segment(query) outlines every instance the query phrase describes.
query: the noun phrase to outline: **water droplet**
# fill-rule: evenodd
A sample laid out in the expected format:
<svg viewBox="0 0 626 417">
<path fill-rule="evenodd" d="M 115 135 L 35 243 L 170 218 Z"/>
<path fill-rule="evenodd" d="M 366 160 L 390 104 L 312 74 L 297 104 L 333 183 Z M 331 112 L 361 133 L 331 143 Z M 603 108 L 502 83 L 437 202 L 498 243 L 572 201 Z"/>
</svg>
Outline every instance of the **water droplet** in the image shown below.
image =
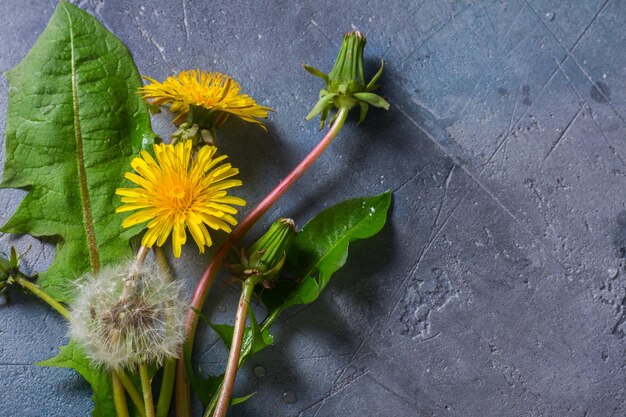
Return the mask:
<svg viewBox="0 0 626 417">
<path fill-rule="evenodd" d="M 296 402 L 297 401 L 297 397 L 295 391 L 291 390 L 288 390 L 283 393 L 282 398 L 283 402 L 287 404 L 292 404 Z"/>
<path fill-rule="evenodd" d="M 256 366 L 253 371 L 255 376 L 259 378 L 261 378 L 265 376 L 266 374 L 266 370 L 263 366 L 259 365 L 260 366 Z"/>
<path fill-rule="evenodd" d="M 609 278 L 613 279 L 614 278 L 618 275 L 618 269 L 613 267 L 612 267 L 607 270 L 609 277 Z"/>
<path fill-rule="evenodd" d="M 555 17 L 555 13 L 553 12 L 547 12 L 545 15 L 546 20 L 551 21 L 553 21 Z"/>
</svg>

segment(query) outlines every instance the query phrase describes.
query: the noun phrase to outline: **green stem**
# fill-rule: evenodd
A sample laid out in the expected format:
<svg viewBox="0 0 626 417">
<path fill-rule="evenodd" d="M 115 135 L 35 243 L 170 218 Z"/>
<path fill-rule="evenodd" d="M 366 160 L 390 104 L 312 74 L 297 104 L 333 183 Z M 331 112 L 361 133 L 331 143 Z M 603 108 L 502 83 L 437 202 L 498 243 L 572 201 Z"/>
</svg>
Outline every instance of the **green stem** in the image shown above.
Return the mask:
<svg viewBox="0 0 626 417">
<path fill-rule="evenodd" d="M 140 364 L 139 367 L 140 376 L 143 394 L 145 407 L 145 411 L 146 417 L 155 417 L 155 412 L 153 399 L 152 392 L 151 382 L 149 374 L 148 367 L 146 364 Z"/>
<path fill-rule="evenodd" d="M 66 319 L 69 320 L 70 318 L 70 314 L 66 307 L 57 301 L 49 295 L 42 290 L 39 286 L 29 281 L 22 275 L 19 274 L 14 277 L 14 281 L 24 289 L 41 300 L 46 303 L 60 314 Z"/>
<path fill-rule="evenodd" d="M 113 392 L 113 396 L 117 417 L 130 417 L 129 415 L 124 388 L 115 371 L 110 372 L 111 377 Z"/>
<path fill-rule="evenodd" d="M 233 332 L 233 336 L 230 348 L 223 384 L 215 410 L 214 417 L 225 417 L 229 406 L 237 372 L 239 367 L 242 342 L 245 329 L 248 308 L 253 292 L 255 286 L 259 280 L 259 276 L 250 276 L 244 283 L 237 310 Z"/>
<path fill-rule="evenodd" d="M 162 380 L 157 406 L 156 415 L 158 417 L 168 417 L 173 396 L 176 368 L 176 358 L 169 358 L 165 361 Z"/>
<path fill-rule="evenodd" d="M 162 380 L 157 404 L 156 413 L 156 417 L 168 417 L 169 412 L 173 396 L 176 370 L 176 358 L 167 358 L 164 364 Z M 172 276 L 170 272 L 170 267 L 162 247 L 154 247 L 153 250 L 155 255 L 155 259 L 159 266 L 165 271 L 167 271 L 166 276 L 169 281 L 172 281 Z"/>
<path fill-rule="evenodd" d="M 134 405 L 139 413 L 141 417 L 146 417 L 145 410 L 145 406 L 141 395 L 137 389 L 134 384 L 128 376 L 123 370 L 115 371 L 116 375 L 119 379 L 126 391 L 129 395 Z"/>
</svg>

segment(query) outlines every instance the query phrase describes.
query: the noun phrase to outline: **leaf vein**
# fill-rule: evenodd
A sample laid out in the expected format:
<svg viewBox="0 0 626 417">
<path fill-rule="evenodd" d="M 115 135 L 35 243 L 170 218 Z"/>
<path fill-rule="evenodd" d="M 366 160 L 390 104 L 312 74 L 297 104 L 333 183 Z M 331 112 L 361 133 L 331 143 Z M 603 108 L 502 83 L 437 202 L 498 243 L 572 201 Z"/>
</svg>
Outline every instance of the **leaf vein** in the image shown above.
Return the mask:
<svg viewBox="0 0 626 417">
<path fill-rule="evenodd" d="M 82 202 L 84 227 L 86 235 L 90 258 L 91 268 L 94 273 L 98 272 L 100 268 L 100 259 L 98 251 L 88 186 L 86 169 L 85 165 L 83 139 L 81 129 L 79 110 L 76 62 L 73 23 L 69 10 L 65 7 L 64 9 L 67 14 L 70 39 L 71 65 L 71 81 L 73 108 L 74 124 L 74 129 L 76 145 L 77 165 L 79 179 L 80 193 Z"/>
</svg>

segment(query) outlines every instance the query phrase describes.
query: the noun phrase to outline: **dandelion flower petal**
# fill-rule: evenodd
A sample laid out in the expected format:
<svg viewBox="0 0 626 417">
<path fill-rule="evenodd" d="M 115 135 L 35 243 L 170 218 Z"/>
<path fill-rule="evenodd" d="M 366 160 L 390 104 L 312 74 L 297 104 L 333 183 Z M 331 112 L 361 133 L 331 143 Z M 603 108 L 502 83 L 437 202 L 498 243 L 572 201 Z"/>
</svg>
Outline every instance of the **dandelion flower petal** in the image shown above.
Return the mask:
<svg viewBox="0 0 626 417">
<path fill-rule="evenodd" d="M 116 193 L 124 204 L 117 208 L 116 212 L 134 212 L 122 221 L 122 226 L 126 228 L 145 223 L 148 230 L 144 235 L 142 244 L 148 247 L 155 245 L 162 246 L 171 234 L 174 255 L 180 258 L 182 246 L 187 242 L 187 229 L 201 252 L 213 244 L 207 225 L 210 229 L 229 232 L 237 223 L 233 216 L 237 211 L 232 205 L 242 206 L 246 203 L 241 198 L 227 195 L 227 190 L 241 185 L 241 181 L 229 178 L 239 172 L 228 164 L 220 164 L 227 156 L 216 156 L 216 148 L 212 146 L 204 146 L 198 151 L 195 160 L 192 156 L 192 143 L 187 141 L 174 145 L 158 144 L 154 146 L 155 159 L 148 152 L 141 152 L 139 157 L 134 158 L 131 165 L 135 172 L 127 172 L 124 177 L 136 184 L 138 188 L 118 188 Z"/>
<path fill-rule="evenodd" d="M 186 120 L 191 106 L 195 106 L 211 111 L 216 111 L 226 114 L 220 121 L 224 121 L 226 116 L 231 114 L 251 123 L 256 124 L 265 129 L 264 125 L 259 119 L 267 118 L 270 108 L 258 104 L 248 95 L 240 93 L 242 87 L 229 76 L 216 72 L 207 72 L 199 70 L 188 70 L 168 78 L 161 83 L 149 77 L 142 77 L 150 83 L 138 89 L 143 99 L 156 106 L 169 105 L 171 111 L 178 114 L 173 122 L 178 125 Z"/>
</svg>

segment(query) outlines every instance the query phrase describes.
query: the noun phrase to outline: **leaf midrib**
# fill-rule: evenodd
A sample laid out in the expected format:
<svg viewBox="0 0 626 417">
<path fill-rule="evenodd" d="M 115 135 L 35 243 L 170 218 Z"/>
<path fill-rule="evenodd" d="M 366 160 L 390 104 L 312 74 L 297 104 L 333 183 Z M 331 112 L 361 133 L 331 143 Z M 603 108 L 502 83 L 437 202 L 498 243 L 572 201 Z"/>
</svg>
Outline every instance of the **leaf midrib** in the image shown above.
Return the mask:
<svg viewBox="0 0 626 417">
<path fill-rule="evenodd" d="M 73 107 L 74 125 L 74 129 L 76 145 L 76 152 L 77 166 L 81 199 L 82 203 L 84 227 L 89 251 L 91 268 L 93 273 L 99 272 L 100 266 L 100 261 L 97 244 L 89 194 L 86 169 L 84 161 L 84 152 L 83 141 L 80 122 L 77 81 L 74 38 L 73 23 L 70 13 L 64 4 L 64 9 L 67 15 L 70 38 L 71 66 L 71 80 Z"/>
</svg>

